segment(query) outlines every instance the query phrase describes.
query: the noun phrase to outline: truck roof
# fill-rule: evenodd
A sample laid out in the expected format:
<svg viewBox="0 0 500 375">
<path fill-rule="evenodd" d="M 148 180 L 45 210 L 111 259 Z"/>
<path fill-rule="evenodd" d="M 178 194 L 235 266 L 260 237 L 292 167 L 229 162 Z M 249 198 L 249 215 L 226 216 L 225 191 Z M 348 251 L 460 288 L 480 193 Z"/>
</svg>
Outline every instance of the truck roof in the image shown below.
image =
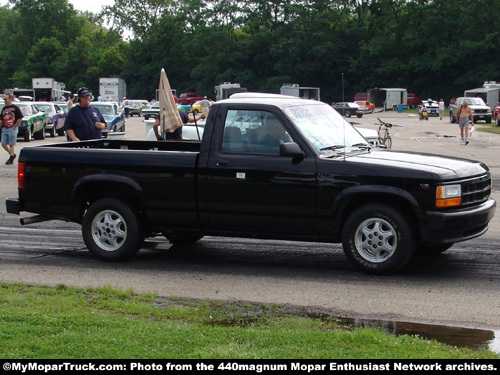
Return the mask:
<svg viewBox="0 0 500 375">
<path fill-rule="evenodd" d="M 226 99 L 219 102 L 230 103 L 246 103 L 268 105 L 273 105 L 281 107 L 309 104 L 307 105 L 327 105 L 320 101 L 300 98 L 293 96 L 277 94 L 266 93 L 252 92 L 245 92 L 243 93 L 238 93 L 231 95 L 229 99 Z"/>
</svg>

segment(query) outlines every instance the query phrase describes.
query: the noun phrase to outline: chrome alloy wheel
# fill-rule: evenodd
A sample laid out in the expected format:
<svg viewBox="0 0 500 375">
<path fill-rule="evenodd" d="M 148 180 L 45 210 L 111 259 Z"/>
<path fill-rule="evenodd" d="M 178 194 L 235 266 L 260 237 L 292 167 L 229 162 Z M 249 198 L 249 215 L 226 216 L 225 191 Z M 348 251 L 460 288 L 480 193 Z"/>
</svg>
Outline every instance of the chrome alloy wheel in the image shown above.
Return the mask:
<svg viewBox="0 0 500 375">
<path fill-rule="evenodd" d="M 371 218 L 362 222 L 358 227 L 354 235 L 356 251 L 366 260 L 370 262 L 377 263 L 384 262 L 392 256 L 397 248 L 397 233 L 393 226 L 387 221 L 380 218 Z"/>
<path fill-rule="evenodd" d="M 92 232 L 92 237 L 94 241 L 102 250 L 110 252 L 119 250 L 127 238 L 127 226 L 123 217 L 115 211 L 111 210 L 102 211 L 94 217 L 91 228 Z"/>
</svg>

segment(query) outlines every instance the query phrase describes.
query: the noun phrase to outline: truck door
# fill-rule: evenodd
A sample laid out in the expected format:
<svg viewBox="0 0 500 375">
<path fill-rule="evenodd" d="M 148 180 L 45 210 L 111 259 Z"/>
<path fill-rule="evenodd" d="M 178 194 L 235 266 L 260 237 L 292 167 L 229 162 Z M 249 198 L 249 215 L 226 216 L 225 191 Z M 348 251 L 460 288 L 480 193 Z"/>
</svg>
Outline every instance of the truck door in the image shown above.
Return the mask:
<svg viewBox="0 0 500 375">
<path fill-rule="evenodd" d="M 281 233 L 302 235 L 315 233 L 315 210 L 316 196 L 315 179 L 316 165 L 314 157 L 306 155 L 300 162 L 289 156 L 280 156 L 280 143 L 296 141 L 287 129 L 285 119 L 279 112 L 245 109 L 226 109 L 218 118 L 225 125 L 217 130 L 223 132 L 218 137 L 215 133 L 212 137 L 211 150 L 207 166 L 207 199 L 208 225 L 211 229 L 227 232 L 248 232 L 268 233 L 272 236 Z"/>
</svg>

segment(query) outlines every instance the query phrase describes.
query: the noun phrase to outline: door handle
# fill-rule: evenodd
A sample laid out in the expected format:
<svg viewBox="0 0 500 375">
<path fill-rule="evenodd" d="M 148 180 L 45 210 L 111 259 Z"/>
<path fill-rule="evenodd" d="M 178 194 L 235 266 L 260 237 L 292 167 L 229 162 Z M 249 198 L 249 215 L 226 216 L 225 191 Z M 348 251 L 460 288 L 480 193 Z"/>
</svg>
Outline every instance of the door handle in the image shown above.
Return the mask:
<svg viewBox="0 0 500 375">
<path fill-rule="evenodd" d="M 217 161 L 216 164 L 217 167 L 226 167 L 228 166 L 228 162 L 226 161 Z"/>
</svg>

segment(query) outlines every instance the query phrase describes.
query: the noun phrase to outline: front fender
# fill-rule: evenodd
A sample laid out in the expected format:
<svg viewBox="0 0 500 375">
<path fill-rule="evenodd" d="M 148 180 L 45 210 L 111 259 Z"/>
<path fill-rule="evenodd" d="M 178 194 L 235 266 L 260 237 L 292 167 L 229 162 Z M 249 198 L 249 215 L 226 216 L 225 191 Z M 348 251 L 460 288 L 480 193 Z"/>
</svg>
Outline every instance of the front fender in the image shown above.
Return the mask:
<svg viewBox="0 0 500 375">
<path fill-rule="evenodd" d="M 374 202 L 378 203 L 387 202 L 388 205 L 410 207 L 414 214 L 419 220 L 424 217 L 419 205 L 415 197 L 405 190 L 400 188 L 380 185 L 357 185 L 342 190 L 336 197 L 333 206 L 334 217 L 340 219 L 336 221 L 337 229 L 340 230 L 342 223 L 350 212 L 348 209 L 354 206 L 359 206 L 363 204 Z M 404 213 L 409 213 L 405 211 Z"/>
</svg>

